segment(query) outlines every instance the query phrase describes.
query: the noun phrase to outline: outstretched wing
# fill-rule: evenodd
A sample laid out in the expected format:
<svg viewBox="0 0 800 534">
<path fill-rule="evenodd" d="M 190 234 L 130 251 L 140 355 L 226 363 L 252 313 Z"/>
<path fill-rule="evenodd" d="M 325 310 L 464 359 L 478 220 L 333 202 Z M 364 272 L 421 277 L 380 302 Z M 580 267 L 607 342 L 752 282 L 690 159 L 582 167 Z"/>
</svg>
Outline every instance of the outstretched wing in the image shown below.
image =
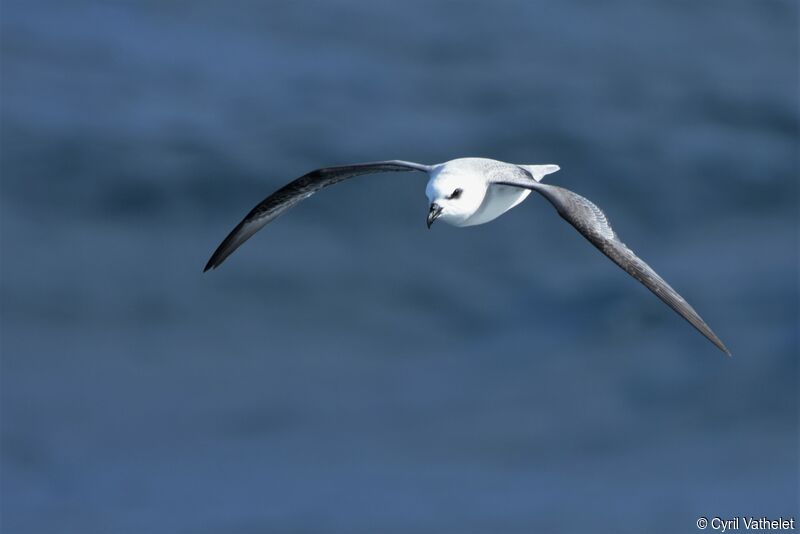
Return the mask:
<svg viewBox="0 0 800 534">
<path fill-rule="evenodd" d="M 729 350 L 686 300 L 682 297 L 646 263 L 638 257 L 619 239 L 602 210 L 589 200 L 573 192 L 561 187 L 536 182 L 532 178 L 515 176 L 498 183 L 502 185 L 510 185 L 530 189 L 541 194 L 555 207 L 559 214 L 573 226 L 598 249 L 657 296 L 692 325 L 721 350 L 730 356 Z"/>
<path fill-rule="evenodd" d="M 413 170 L 427 172 L 431 169 L 426 165 L 396 160 L 354 164 L 343 166 L 323 168 L 312 171 L 282 187 L 255 206 L 235 228 L 231 231 L 214 252 L 205 267 L 204 272 L 217 267 L 242 244 L 264 226 L 298 203 L 325 187 L 355 176 L 387 172 L 409 171 Z"/>
</svg>

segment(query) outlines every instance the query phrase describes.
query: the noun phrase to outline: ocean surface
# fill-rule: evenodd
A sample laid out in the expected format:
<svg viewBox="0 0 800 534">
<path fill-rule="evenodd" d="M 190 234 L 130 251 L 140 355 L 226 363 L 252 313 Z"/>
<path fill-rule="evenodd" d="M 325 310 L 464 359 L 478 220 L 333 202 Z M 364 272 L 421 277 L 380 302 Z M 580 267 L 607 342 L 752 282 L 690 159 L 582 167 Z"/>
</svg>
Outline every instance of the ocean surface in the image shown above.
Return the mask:
<svg viewBox="0 0 800 534">
<path fill-rule="evenodd" d="M 798 5 L 795 0 L 402 2 L 3 1 L 0 11 L 0 431 L 0 523 L 4 534 L 338 533 L 695 533 L 697 517 L 798 516 L 800 464 L 798 258 Z M 200 272 L 218 242 L 256 202 L 291 179 L 319 166 L 393 158 L 431 163 L 478 155 L 519 163 L 558 163 L 562 170 L 546 179 L 589 197 L 606 211 L 621 237 L 692 303 L 734 354 L 730 359 L 586 242 L 541 198 L 533 197 L 491 224 L 464 229 L 436 225 L 427 231 L 423 175 L 395 173 L 354 179 L 317 194 L 262 231 L 213 273 Z"/>
</svg>

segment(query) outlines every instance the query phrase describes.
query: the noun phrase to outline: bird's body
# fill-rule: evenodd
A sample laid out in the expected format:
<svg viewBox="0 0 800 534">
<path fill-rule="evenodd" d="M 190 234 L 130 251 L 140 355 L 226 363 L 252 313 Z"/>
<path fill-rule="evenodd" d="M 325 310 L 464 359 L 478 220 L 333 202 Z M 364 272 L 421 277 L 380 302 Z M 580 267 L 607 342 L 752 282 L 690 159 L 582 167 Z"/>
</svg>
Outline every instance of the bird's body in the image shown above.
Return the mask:
<svg viewBox="0 0 800 534">
<path fill-rule="evenodd" d="M 528 197 L 531 191 L 502 185 L 490 185 L 487 189 L 484 199 L 477 211 L 465 221 L 462 225 L 454 224 L 456 226 L 473 226 L 487 223 L 497 218 L 519 204 Z"/>
<path fill-rule="evenodd" d="M 560 170 L 557 165 L 516 165 L 484 158 L 462 158 L 433 166 L 426 189 L 426 194 L 431 202 L 446 195 L 460 186 L 469 185 L 468 189 L 475 192 L 477 208 L 471 203 L 466 207 L 471 209 L 458 210 L 455 214 L 446 209 L 438 219 L 458 227 L 479 225 L 489 222 L 521 203 L 530 194 L 532 190 L 494 183 L 500 178 L 518 172 L 521 168 L 531 174 L 534 179 L 539 181 L 546 175 Z"/>
<path fill-rule="evenodd" d="M 617 236 L 604 213 L 591 201 L 564 188 L 540 183 L 543 177 L 560 169 L 557 165 L 518 165 L 485 158 L 459 158 L 435 166 L 397 160 L 384 161 L 318 169 L 291 182 L 263 200 L 234 228 L 216 250 L 206 265 L 205 270 L 216 268 L 237 248 L 261 228 L 290 208 L 325 187 L 355 176 L 385 172 L 419 171 L 429 174 L 426 193 L 430 203 L 427 222 L 429 228 L 437 219 L 457 227 L 483 224 L 496 218 L 521 203 L 533 190 L 542 195 L 554 206 L 560 215 L 597 248 L 628 273 L 644 285 L 703 334 L 722 351 L 731 354 L 722 342 L 688 303 L 650 267 L 633 253 Z"/>
</svg>

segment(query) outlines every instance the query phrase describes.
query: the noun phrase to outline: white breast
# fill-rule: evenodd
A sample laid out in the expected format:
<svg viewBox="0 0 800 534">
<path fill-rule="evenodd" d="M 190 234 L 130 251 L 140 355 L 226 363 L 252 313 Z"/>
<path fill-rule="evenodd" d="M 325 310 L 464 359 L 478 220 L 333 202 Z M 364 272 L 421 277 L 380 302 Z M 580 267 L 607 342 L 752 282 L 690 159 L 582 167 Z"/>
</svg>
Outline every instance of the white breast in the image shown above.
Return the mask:
<svg viewBox="0 0 800 534">
<path fill-rule="evenodd" d="M 491 221 L 517 205 L 525 199 L 530 194 L 531 190 L 514 187 L 501 185 L 490 185 L 480 207 L 472 216 L 458 226 L 470 226 L 482 224 Z"/>
</svg>

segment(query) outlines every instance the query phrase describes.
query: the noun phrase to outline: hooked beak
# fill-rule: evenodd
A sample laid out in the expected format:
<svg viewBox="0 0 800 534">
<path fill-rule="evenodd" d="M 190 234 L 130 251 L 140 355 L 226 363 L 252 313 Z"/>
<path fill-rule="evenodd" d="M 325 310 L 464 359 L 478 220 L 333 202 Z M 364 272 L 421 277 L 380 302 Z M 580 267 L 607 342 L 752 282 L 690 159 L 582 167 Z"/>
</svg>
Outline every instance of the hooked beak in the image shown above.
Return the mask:
<svg viewBox="0 0 800 534">
<path fill-rule="evenodd" d="M 436 219 L 439 218 L 442 212 L 443 208 L 436 203 L 432 203 L 427 217 L 427 227 L 430 229 L 431 226 Z"/>
</svg>

